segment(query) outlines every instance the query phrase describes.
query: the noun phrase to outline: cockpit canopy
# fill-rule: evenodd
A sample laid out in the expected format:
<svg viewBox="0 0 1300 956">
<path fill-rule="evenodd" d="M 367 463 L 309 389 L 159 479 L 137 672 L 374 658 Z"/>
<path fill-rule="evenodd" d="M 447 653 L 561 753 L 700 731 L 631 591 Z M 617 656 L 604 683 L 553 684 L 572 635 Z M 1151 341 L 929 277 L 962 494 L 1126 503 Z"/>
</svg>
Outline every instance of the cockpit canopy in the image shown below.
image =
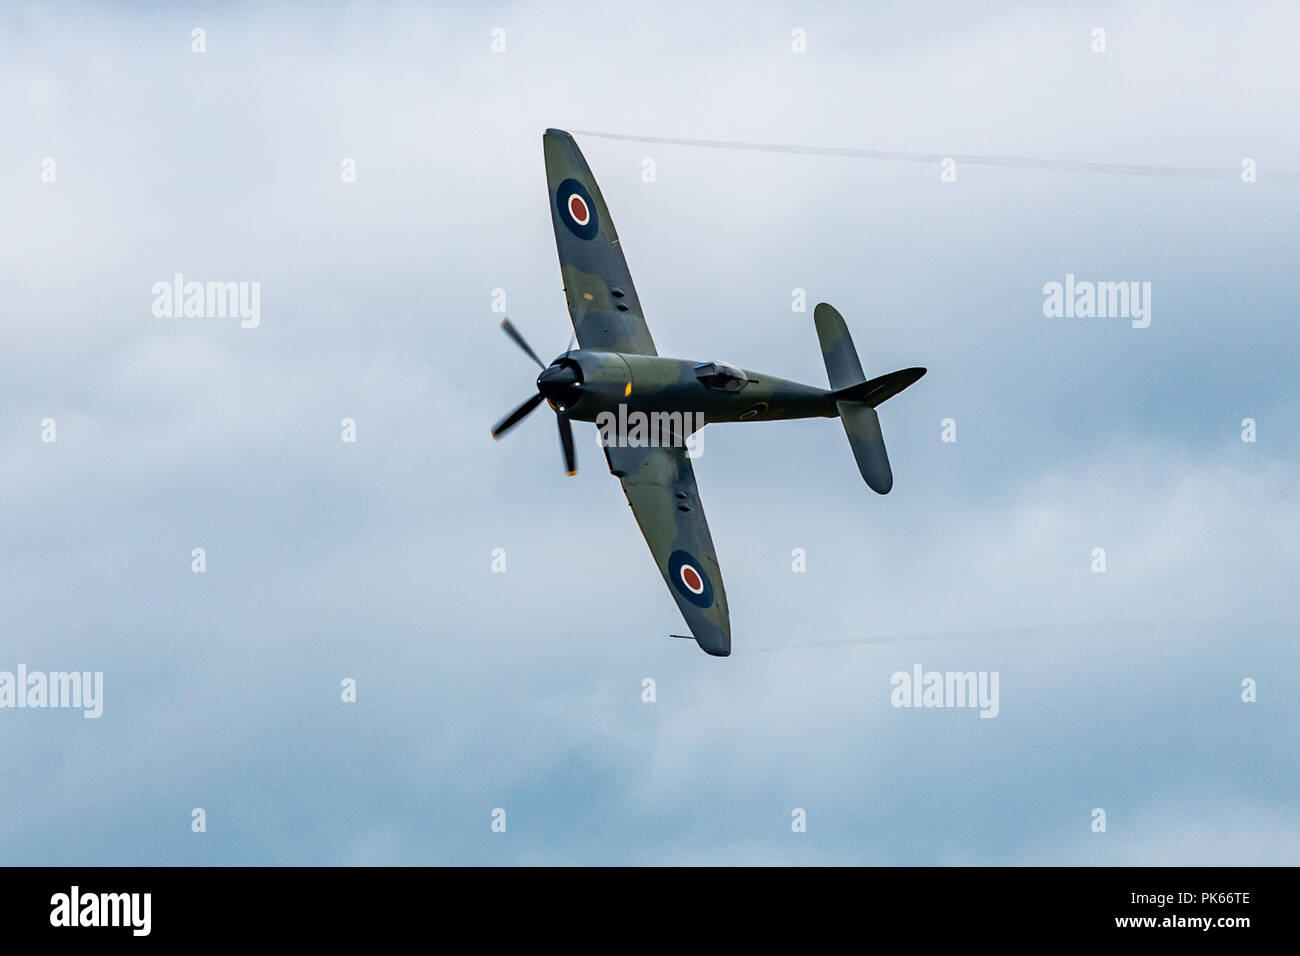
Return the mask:
<svg viewBox="0 0 1300 956">
<path fill-rule="evenodd" d="M 700 382 L 707 387 L 732 392 L 740 392 L 748 383 L 747 376 L 739 369 L 726 363 L 714 361 L 695 365 L 695 373 Z"/>
</svg>

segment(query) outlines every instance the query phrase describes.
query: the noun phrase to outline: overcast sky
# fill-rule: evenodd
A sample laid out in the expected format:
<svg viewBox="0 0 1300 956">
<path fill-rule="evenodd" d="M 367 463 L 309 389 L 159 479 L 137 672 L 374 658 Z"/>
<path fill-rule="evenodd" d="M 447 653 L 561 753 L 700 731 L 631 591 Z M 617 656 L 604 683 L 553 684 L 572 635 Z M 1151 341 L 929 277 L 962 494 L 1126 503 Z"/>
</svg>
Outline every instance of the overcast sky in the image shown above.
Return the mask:
<svg viewBox="0 0 1300 956">
<path fill-rule="evenodd" d="M 0 862 L 29 864 L 280 863 L 1286 863 L 1300 862 L 1297 352 L 1299 184 L 1267 175 L 1300 170 L 1294 5 L 904 5 L 488 4 L 466 13 L 428 4 L 16 5 L 0 12 L 0 283 L 5 303 L 0 345 L 0 669 L 103 671 L 103 712 L 0 709 Z M 659 352 L 825 384 L 811 306 L 825 299 L 843 312 L 868 375 L 923 364 L 930 374 L 880 409 L 896 482 L 887 498 L 865 488 L 837 421 L 710 426 L 695 467 L 732 607 L 733 656 L 715 660 L 670 635 L 684 626 L 586 424 L 578 426 L 579 476 L 565 478 L 553 423 L 543 410 L 498 444 L 488 427 L 532 391 L 536 370 L 499 331 L 493 289 L 538 352 L 556 355 L 570 338 L 549 214 L 540 137 L 546 127 L 647 135 L 1224 169 L 1222 179 L 1127 176 L 958 164 L 956 182 L 941 182 L 940 165 L 708 149 L 577 137 L 610 205 Z M 999 673 L 1000 713 L 891 707 L 891 674 L 923 669 Z M 1044 283 L 1078 280 L 1151 282 L 1151 323 L 1043 316 Z M 154 316 L 154 283 L 186 279 L 260 283 L 260 321 Z M 1253 158 L 1259 182 L 1236 175 Z"/>
</svg>

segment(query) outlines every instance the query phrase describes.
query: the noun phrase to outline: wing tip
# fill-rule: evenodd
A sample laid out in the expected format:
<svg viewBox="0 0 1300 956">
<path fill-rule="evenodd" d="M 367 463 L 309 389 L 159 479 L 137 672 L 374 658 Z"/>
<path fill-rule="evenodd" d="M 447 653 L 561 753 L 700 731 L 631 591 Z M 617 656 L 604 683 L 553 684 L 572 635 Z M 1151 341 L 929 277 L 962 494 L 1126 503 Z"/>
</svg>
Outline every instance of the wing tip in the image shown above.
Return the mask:
<svg viewBox="0 0 1300 956">
<path fill-rule="evenodd" d="M 714 657 L 728 657 L 731 653 L 731 638 L 729 626 L 709 623 L 706 627 L 691 626 L 690 629 L 698 646 L 707 654 Z"/>
</svg>

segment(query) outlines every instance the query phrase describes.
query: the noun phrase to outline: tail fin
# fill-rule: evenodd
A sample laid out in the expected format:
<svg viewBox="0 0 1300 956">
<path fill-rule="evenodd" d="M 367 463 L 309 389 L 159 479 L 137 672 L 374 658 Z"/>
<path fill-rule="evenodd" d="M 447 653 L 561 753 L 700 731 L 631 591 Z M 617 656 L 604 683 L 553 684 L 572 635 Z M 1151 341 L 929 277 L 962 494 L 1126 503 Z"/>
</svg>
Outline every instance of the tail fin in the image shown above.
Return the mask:
<svg viewBox="0 0 1300 956">
<path fill-rule="evenodd" d="M 855 401 L 864 403 L 874 408 L 919 380 L 928 371 L 920 366 L 888 373 L 871 380 L 834 391 L 833 396 L 837 401 Z"/>
<path fill-rule="evenodd" d="M 816 305 L 814 318 L 834 400 L 862 476 L 870 488 L 880 494 L 886 494 L 892 489 L 893 477 L 875 407 L 912 384 L 925 374 L 925 368 L 911 368 L 895 372 L 867 381 L 845 322 L 838 312 L 827 303 Z"/>
</svg>

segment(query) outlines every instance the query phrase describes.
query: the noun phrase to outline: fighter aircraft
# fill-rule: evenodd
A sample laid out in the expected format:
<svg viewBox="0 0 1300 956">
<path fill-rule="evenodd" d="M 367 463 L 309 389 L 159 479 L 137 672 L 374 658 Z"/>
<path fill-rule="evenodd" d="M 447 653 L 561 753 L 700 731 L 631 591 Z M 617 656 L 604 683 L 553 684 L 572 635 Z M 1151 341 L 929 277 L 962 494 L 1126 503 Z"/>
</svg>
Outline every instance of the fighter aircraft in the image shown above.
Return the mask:
<svg viewBox="0 0 1300 956">
<path fill-rule="evenodd" d="M 650 334 L 607 205 L 583 155 L 568 132 L 548 128 L 543 143 L 552 218 L 567 303 L 577 344 L 546 365 L 507 318 L 501 327 L 540 368 L 535 394 L 493 426 L 493 437 L 499 439 L 545 400 L 556 414 L 566 473 L 577 474 L 571 420 L 608 423 L 611 415 L 638 413 L 680 423 L 669 442 L 649 446 L 630 434 L 601 435 L 610 472 L 618 478 L 650 550 L 698 646 L 712 656 L 729 656 L 731 649 L 729 610 L 718 562 L 696 484 L 687 441 L 690 431 L 704 423 L 760 421 L 817 417 L 840 417 L 862 476 L 869 487 L 882 496 L 892 490 L 893 478 L 875 408 L 919 379 L 927 369 L 914 367 L 866 380 L 843 317 L 827 303 L 817 304 L 813 316 L 831 388 L 823 389 L 735 367 L 720 361 L 693 361 L 660 357 Z"/>
</svg>

